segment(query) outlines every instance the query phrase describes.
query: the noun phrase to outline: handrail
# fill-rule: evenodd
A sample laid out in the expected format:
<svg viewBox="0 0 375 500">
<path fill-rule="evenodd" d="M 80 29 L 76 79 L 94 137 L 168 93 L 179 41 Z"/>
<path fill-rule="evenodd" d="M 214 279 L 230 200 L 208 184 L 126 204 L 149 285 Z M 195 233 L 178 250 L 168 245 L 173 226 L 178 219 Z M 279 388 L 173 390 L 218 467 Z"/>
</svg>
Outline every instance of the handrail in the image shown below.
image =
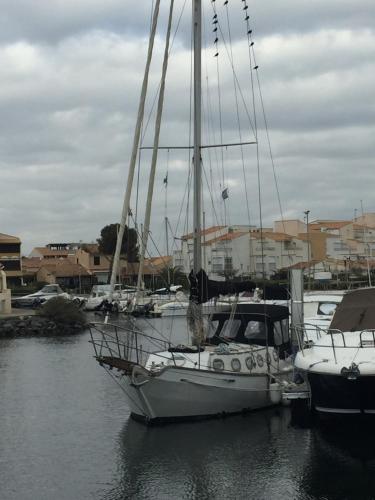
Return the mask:
<svg viewBox="0 0 375 500">
<path fill-rule="evenodd" d="M 375 346 L 375 329 L 366 329 L 360 332 L 360 348 L 364 348 L 373 347 Z M 370 342 L 371 342 L 371 338 L 370 340 L 365 340 L 362 338 L 363 334 L 366 334 L 371 333 L 372 336 L 372 345 L 369 345 L 368 342 Z M 363 344 L 366 342 L 367 342 L 367 345 Z"/>
<path fill-rule="evenodd" d="M 305 328 L 310 326 L 315 328 L 318 340 L 322 338 L 321 333 L 325 331 L 316 325 L 299 325 L 295 327 L 297 335 L 300 350 L 303 356 L 305 356 L 304 351 L 312 347 L 327 348 L 332 349 L 335 363 L 337 364 L 337 349 L 353 349 L 375 347 L 375 329 L 366 329 L 355 333 L 359 334 L 359 345 L 347 345 L 346 337 L 342 331 L 337 329 L 328 329 L 325 333 L 330 336 L 331 342 L 324 345 L 318 343 L 318 341 L 312 344 L 308 338 L 309 328 Z M 342 345 L 337 345 L 337 339 L 339 335 L 342 340 Z M 309 332 L 311 333 L 311 327 Z"/>
<path fill-rule="evenodd" d="M 113 324 L 91 323 L 89 326 L 91 340 L 89 342 L 93 345 L 96 358 L 104 357 L 106 353 L 111 357 L 116 357 L 130 361 L 132 357 L 139 364 L 144 354 L 156 354 L 158 350 L 166 351 L 170 345 L 167 341 L 145 334 L 138 330 L 133 330 Z M 139 342 L 138 335 L 141 335 L 151 341 L 157 349 L 155 353 L 152 348 L 146 349 Z M 161 358 L 170 360 L 169 357 L 158 354 L 157 355 Z M 120 339 L 119 332 L 125 335 L 123 339 Z"/>
</svg>

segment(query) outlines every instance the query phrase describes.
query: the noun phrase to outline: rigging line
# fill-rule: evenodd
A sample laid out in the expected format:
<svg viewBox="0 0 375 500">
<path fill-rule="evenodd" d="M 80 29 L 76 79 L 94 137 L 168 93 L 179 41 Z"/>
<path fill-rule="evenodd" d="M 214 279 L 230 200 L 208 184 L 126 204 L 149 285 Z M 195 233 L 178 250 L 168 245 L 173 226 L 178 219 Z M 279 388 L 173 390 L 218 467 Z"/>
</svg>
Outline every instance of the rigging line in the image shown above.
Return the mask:
<svg viewBox="0 0 375 500">
<path fill-rule="evenodd" d="M 211 191 L 210 190 L 210 186 L 208 181 L 207 176 L 206 170 L 204 166 L 204 162 L 202 160 L 202 169 L 206 183 L 208 187 L 211 201 L 212 206 L 215 217 L 216 222 L 219 226 L 220 222 L 220 220 L 217 214 L 215 207 L 213 196 Z M 224 225 L 223 223 L 222 225 Z"/>
<path fill-rule="evenodd" d="M 264 246 L 263 229 L 262 208 L 261 199 L 260 170 L 259 147 L 257 124 L 257 114 L 255 96 L 253 73 L 252 60 L 252 55 L 251 48 L 254 44 L 252 43 L 251 32 L 248 19 L 247 20 L 248 46 L 248 50 L 250 67 L 251 87 L 253 110 L 254 127 L 254 131 L 256 142 L 256 158 L 257 170 L 258 192 L 259 215 L 260 221 L 260 236 L 261 258 L 262 271 L 263 287 L 266 285 L 264 283 L 265 277 Z M 256 273 L 256 262 L 254 262 L 254 269 Z M 250 258 L 251 256 L 251 244 L 250 246 Z M 256 68 L 256 65 L 254 60 L 254 64 Z"/>
<path fill-rule="evenodd" d="M 187 192 L 189 187 L 189 179 L 187 179 L 185 186 L 185 188 L 183 198 L 180 206 L 180 210 L 178 216 L 177 223 L 176 221 L 176 226 L 174 232 L 172 229 L 171 231 L 174 236 L 174 238 L 176 237 L 178 229 L 180 222 L 181 217 L 183 208 L 185 201 L 185 197 L 187 196 Z"/>
<path fill-rule="evenodd" d="M 235 97 L 237 122 L 240 141 L 242 143 L 242 138 L 241 123 L 240 119 L 238 98 L 237 87 L 235 75 L 235 66 L 233 52 L 231 30 L 231 26 L 230 22 L 229 15 L 228 3 L 225 4 L 226 10 L 226 14 L 228 34 L 230 50 L 230 57 L 232 64 L 232 71 Z M 241 157 L 243 177 L 244 183 L 246 204 L 249 226 L 251 221 L 250 212 L 249 199 L 248 195 L 247 182 L 245 167 L 244 153 L 242 144 L 240 148 L 241 152 Z"/>
<path fill-rule="evenodd" d="M 255 103 L 253 77 L 253 73 L 252 60 L 253 60 L 257 83 L 263 119 L 265 127 L 266 135 L 270 158 L 275 185 L 280 213 L 284 234 L 286 234 L 285 220 L 282 207 L 280 193 L 272 149 L 267 118 L 265 110 L 264 102 L 256 58 L 253 39 L 249 24 L 248 25 L 248 40 L 250 67 L 251 81 L 253 93 L 253 103 Z M 287 248 L 287 256 L 291 266 L 293 263 L 293 257 L 291 248 Z M 254 116 L 255 114 L 255 104 L 254 105 Z"/>
<path fill-rule="evenodd" d="M 265 128 L 268 146 L 272 168 L 274 180 L 276 188 L 278 202 L 280 213 L 282 220 L 284 230 L 285 232 L 285 224 L 280 194 L 277 176 L 275 167 L 274 158 L 272 150 L 270 137 L 269 132 L 268 122 L 265 110 L 264 102 L 260 82 L 259 72 L 256 69 L 256 75 L 258 86 L 259 93 L 262 112 Z M 254 64 L 256 67 L 256 63 L 254 46 L 252 46 Z M 251 41 L 251 34 L 250 39 Z"/>
<path fill-rule="evenodd" d="M 150 238 L 150 239 L 154 245 L 160 258 L 162 258 L 163 264 L 164 264 L 164 268 L 167 269 L 167 266 L 164 259 L 164 256 L 162 256 L 151 236 L 151 232 L 149 230 L 148 238 Z M 155 271 L 157 271 L 157 269 L 151 261 L 149 264 L 149 266 Z M 146 247 L 145 252 L 150 259 L 152 258 L 151 254 Z M 165 280 L 163 276 L 161 276 L 163 282 L 168 285 L 167 281 Z M 137 231 L 138 236 L 141 237 L 142 235 Z"/>
<path fill-rule="evenodd" d="M 188 186 L 187 203 L 186 207 L 185 224 L 185 228 L 184 232 L 185 234 L 189 234 L 189 223 L 190 205 L 190 201 L 191 187 L 193 172 L 193 159 L 192 157 L 190 163 L 189 161 L 188 181 Z"/>
<path fill-rule="evenodd" d="M 221 101 L 220 78 L 219 57 L 218 40 L 216 37 L 216 41 L 217 53 L 215 54 L 216 62 L 217 88 L 218 98 L 219 125 L 220 135 L 220 142 L 223 143 L 223 138 L 222 115 L 222 105 Z M 225 186 L 224 163 L 224 152 L 221 147 L 221 160 L 222 174 L 223 190 Z M 215 18 L 217 22 L 216 25 L 220 24 L 217 17 L 217 12 L 215 3 L 211 2 Z M 224 206 L 225 208 L 225 203 Z"/>
<path fill-rule="evenodd" d="M 200 147 L 201 150 L 206 149 L 225 148 L 238 146 L 253 145 L 257 143 L 254 141 L 240 141 L 240 142 L 212 144 L 202 145 Z M 194 149 L 194 146 L 158 146 L 158 150 L 171 150 Z M 145 150 L 151 150 L 154 148 L 151 146 L 143 146 L 138 149 Z"/>
<path fill-rule="evenodd" d="M 204 34 L 205 58 L 205 66 L 206 76 L 205 80 L 206 84 L 206 89 L 207 111 L 207 133 L 208 143 L 216 143 L 216 137 L 214 128 L 212 122 L 213 117 L 212 108 L 212 104 L 210 96 L 209 88 L 208 67 L 208 62 L 207 51 L 206 47 L 208 46 L 206 32 L 207 34 L 207 29 L 204 29 L 203 36 Z M 210 170 L 211 192 L 213 188 L 212 165 L 212 157 L 210 149 L 208 149 L 208 157 Z M 214 151 L 214 155 L 216 160 L 216 165 L 218 164 L 217 151 L 215 147 Z M 204 16 L 205 19 L 209 16 Z M 213 218 L 213 212 L 212 214 L 212 220 Z"/>
<path fill-rule="evenodd" d="M 235 76 L 242 102 L 244 106 L 244 109 L 249 121 L 250 126 L 255 136 L 255 128 L 251 119 L 251 117 L 247 106 L 246 99 L 245 99 L 240 85 L 238 79 L 236 72 L 234 72 Z M 218 28 L 223 39 L 223 43 L 224 47 L 226 50 L 229 61 L 232 67 L 233 72 L 234 70 L 230 57 L 224 34 L 222 30 L 220 22 L 218 22 Z"/>
</svg>

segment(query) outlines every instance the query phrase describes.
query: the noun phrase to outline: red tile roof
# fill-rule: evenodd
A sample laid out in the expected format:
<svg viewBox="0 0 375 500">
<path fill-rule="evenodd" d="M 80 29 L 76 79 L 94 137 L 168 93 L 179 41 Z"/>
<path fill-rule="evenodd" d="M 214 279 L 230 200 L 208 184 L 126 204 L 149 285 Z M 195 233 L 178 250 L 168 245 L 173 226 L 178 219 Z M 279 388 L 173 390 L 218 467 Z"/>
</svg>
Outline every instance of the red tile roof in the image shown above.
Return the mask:
<svg viewBox="0 0 375 500">
<path fill-rule="evenodd" d="M 216 237 L 204 243 L 205 246 L 210 245 L 217 242 L 224 241 L 230 241 L 240 237 L 246 234 L 250 234 L 247 232 L 235 231 L 237 232 L 233 232 L 225 234 L 221 236 Z"/>
<path fill-rule="evenodd" d="M 201 231 L 201 235 L 207 235 L 213 232 L 219 231 L 220 230 L 226 227 L 227 226 L 221 226 L 217 225 L 219 226 L 213 226 L 211 227 Z M 187 240 L 193 238 L 193 233 L 188 233 L 190 234 L 184 235 L 180 238 L 183 240 Z"/>
</svg>

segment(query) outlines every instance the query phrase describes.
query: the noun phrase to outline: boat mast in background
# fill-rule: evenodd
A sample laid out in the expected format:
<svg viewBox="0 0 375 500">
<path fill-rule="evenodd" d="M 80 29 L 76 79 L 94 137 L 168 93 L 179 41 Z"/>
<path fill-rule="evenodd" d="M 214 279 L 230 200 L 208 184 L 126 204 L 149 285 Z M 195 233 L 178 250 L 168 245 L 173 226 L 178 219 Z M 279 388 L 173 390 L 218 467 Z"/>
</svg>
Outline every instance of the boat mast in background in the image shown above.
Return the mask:
<svg viewBox="0 0 375 500">
<path fill-rule="evenodd" d="M 115 282 L 118 274 L 122 242 L 124 235 L 126 223 L 130 208 L 130 201 L 138 151 L 145 106 L 145 101 L 147 92 L 149 72 L 151 63 L 154 43 L 159 12 L 160 0 L 156 0 L 153 16 L 150 36 L 145 70 L 138 109 L 138 113 L 133 142 L 132 152 L 129 167 L 127 183 L 119 229 L 117 237 L 116 247 L 114 257 L 110 285 L 110 292 L 109 301 L 112 301 Z"/>
</svg>

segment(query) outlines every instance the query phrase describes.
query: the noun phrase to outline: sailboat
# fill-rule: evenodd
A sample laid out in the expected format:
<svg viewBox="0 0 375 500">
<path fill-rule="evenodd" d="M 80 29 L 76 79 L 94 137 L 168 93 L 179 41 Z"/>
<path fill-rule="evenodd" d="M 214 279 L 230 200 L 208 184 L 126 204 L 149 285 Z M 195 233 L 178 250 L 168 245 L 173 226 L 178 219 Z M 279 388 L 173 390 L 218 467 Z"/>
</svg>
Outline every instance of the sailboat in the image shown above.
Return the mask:
<svg viewBox="0 0 375 500">
<path fill-rule="evenodd" d="M 173 345 L 162 336 L 151 336 L 136 328 L 125 328 L 109 323 L 91 325 L 91 341 L 94 347 L 96 360 L 117 379 L 125 394 L 134 418 L 148 423 L 212 417 L 264 408 L 280 402 L 283 386 L 291 377 L 293 368 L 290 355 L 289 311 L 287 306 L 270 304 L 266 301 L 246 304 L 233 304 L 230 311 L 214 313 L 209 323 L 202 315 L 202 304 L 207 298 L 208 287 L 214 295 L 220 292 L 220 286 L 208 282 L 202 269 L 201 228 L 202 209 L 201 132 L 201 56 L 202 0 L 193 0 L 194 78 L 194 135 L 193 158 L 194 181 L 193 234 L 193 268 L 189 277 L 191 285 L 188 320 L 192 334 L 191 345 Z M 136 152 L 147 84 L 144 79 L 142 90 L 131 163 L 135 163 Z M 128 182 L 119 234 L 117 248 L 121 246 L 121 229 L 129 212 L 130 188 L 133 172 L 129 169 Z M 154 178 L 161 113 L 157 115 L 150 179 Z M 159 95 L 158 110 L 161 112 L 173 0 L 169 20 L 162 81 Z M 149 55 L 152 46 L 159 2 L 156 1 L 150 38 Z M 142 244 L 147 240 L 150 211 L 146 212 Z M 152 197 L 152 181 L 149 186 L 147 207 Z M 148 74 L 149 56 L 144 74 Z M 115 282 L 115 270 L 111 282 Z"/>
</svg>

